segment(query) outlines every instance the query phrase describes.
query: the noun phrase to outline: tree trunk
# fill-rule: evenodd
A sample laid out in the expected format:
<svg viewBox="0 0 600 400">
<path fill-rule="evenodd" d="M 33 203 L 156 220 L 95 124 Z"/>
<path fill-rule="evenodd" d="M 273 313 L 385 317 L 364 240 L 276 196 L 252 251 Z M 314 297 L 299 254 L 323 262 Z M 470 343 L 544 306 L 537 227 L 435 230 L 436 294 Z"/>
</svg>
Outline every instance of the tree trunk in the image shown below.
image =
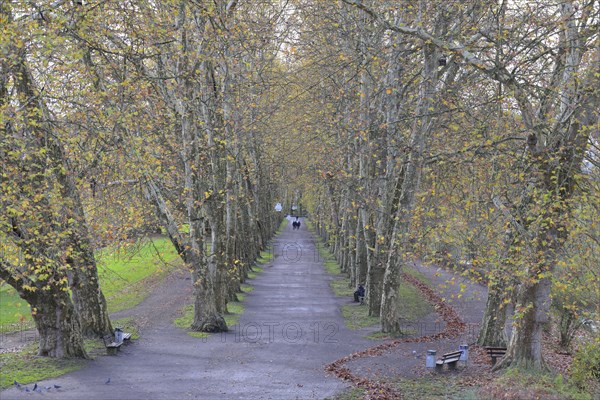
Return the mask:
<svg viewBox="0 0 600 400">
<path fill-rule="evenodd" d="M 192 329 L 204 332 L 226 332 L 228 328 L 221 314 L 224 310 L 219 310 L 223 303 L 222 294 L 218 285 L 218 259 L 216 254 L 220 249 L 217 236 L 217 228 L 214 223 L 211 223 L 211 241 L 212 247 L 209 254 L 204 257 L 205 261 L 201 262 L 206 266 L 203 268 L 194 270 L 192 277 L 194 284 L 195 299 L 194 318 L 192 325 Z M 199 261 L 194 265 L 201 265 Z"/>
<path fill-rule="evenodd" d="M 71 255 L 67 260 L 71 267 L 68 273 L 74 306 L 80 319 L 82 334 L 86 337 L 100 337 L 112 332 L 112 326 L 109 318 L 106 300 L 99 284 L 96 262 L 91 241 L 79 195 L 74 184 L 68 177 L 64 176 L 66 193 L 72 199 L 73 217 L 74 222 L 68 239 Z"/>
<path fill-rule="evenodd" d="M 85 350 L 80 327 L 79 318 L 77 317 L 75 308 L 69 298 L 68 293 L 59 289 L 52 291 L 41 290 L 36 296 L 30 297 L 30 304 L 34 321 L 37 329 L 40 336 L 39 343 L 38 355 L 59 358 L 87 358 L 87 354 Z"/>
<path fill-rule="evenodd" d="M 514 248 L 518 246 L 517 238 L 518 232 L 514 229 L 509 229 L 504 240 L 505 252 L 500 255 L 502 259 L 488 275 L 490 279 L 485 309 L 478 338 L 478 344 L 482 346 L 506 346 L 507 340 L 505 329 L 507 314 L 506 299 L 510 299 L 511 293 L 507 293 L 507 287 L 513 287 L 519 285 L 515 278 L 510 275 L 511 259 L 518 259 L 518 255 Z M 527 197 L 521 199 L 521 206 L 525 207 L 529 200 Z"/>
<path fill-rule="evenodd" d="M 195 291 L 194 316 L 194 320 L 191 326 L 193 330 L 204 332 L 226 332 L 228 328 L 222 315 L 217 311 L 214 293 L 215 289 L 208 279 L 195 280 L 196 283 L 194 287 Z M 193 274 L 193 279 L 195 279 L 197 275 Z"/>
<path fill-rule="evenodd" d="M 504 368 L 508 366 L 526 369 L 548 369 L 542 355 L 542 335 L 544 324 L 548 323 L 548 315 L 550 304 L 550 296 L 551 282 L 549 278 L 544 278 L 533 284 L 523 284 L 518 290 L 516 308 L 522 312 L 515 324 L 506 355 L 493 369 L 496 370 Z"/>
<path fill-rule="evenodd" d="M 478 345 L 483 346 L 501 347 L 506 346 L 507 342 L 505 333 L 506 315 L 506 308 L 504 305 L 503 289 L 491 284 L 488 288 L 488 294 L 486 302 L 486 306 L 477 342 Z"/>
<path fill-rule="evenodd" d="M 384 267 L 376 265 L 369 265 L 370 269 L 369 269 L 366 281 L 366 294 L 367 304 L 369 308 L 369 316 L 379 317 L 381 312 L 381 302 L 383 291 L 383 280 L 385 271 Z"/>
<path fill-rule="evenodd" d="M 81 331 L 84 336 L 91 338 L 103 336 L 112 332 L 112 326 L 109 318 L 106 300 L 100 288 L 98 278 L 97 268 L 93 254 L 88 249 L 79 247 L 74 249 L 73 260 L 73 267 L 69 274 L 69 279 L 73 302 L 81 323 Z M 89 242 L 88 244 L 82 246 L 90 246 Z"/>
<path fill-rule="evenodd" d="M 415 195 L 419 188 L 423 164 L 423 156 L 428 138 L 433 128 L 434 117 L 432 113 L 435 99 L 435 86 L 437 77 L 438 57 L 437 49 L 432 44 L 423 44 L 423 59 L 424 67 L 417 113 L 419 117 L 414 124 L 410 141 L 410 150 L 406 165 L 402 172 L 402 187 L 392 235 L 389 255 L 386 265 L 383 283 L 381 313 L 382 332 L 399 333 L 400 305 L 397 298 L 401 280 L 401 270 L 404 263 L 410 225 L 410 216 L 414 206 Z"/>
<path fill-rule="evenodd" d="M 8 265 L 0 260 L 0 278 L 4 280 L 16 290 L 20 297 L 30 305 L 33 319 L 40 337 L 39 342 L 38 355 L 57 358 L 87 358 L 80 327 L 79 319 L 68 292 L 59 280 L 51 282 L 38 280 L 34 282 L 27 279 L 24 275 L 20 276 L 12 273 L 16 268 Z M 37 290 L 32 291 L 28 288 L 37 286 Z"/>
<path fill-rule="evenodd" d="M 399 289 L 401 281 L 401 275 L 403 267 L 403 262 L 404 258 L 400 255 L 398 255 L 393 262 L 396 264 L 392 266 L 387 265 L 383 279 L 382 297 L 381 320 L 382 332 L 391 333 L 400 333 L 400 319 L 401 315 L 399 297 Z"/>
</svg>

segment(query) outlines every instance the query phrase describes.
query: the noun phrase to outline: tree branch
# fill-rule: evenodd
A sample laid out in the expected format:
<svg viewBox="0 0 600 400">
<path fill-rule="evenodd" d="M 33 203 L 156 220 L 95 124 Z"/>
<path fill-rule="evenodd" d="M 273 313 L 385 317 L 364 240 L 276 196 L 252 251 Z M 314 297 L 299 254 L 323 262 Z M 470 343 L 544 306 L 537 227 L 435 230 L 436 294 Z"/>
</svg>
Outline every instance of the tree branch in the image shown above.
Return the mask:
<svg viewBox="0 0 600 400">
<path fill-rule="evenodd" d="M 498 195 L 492 198 L 493 203 L 510 222 L 515 228 L 519 233 L 525 237 L 529 237 L 528 233 L 524 226 L 513 216 L 507 208 L 502 202 Z"/>
<path fill-rule="evenodd" d="M 18 268 L 11 265 L 7 263 L 4 259 L 0 259 L 0 278 L 6 282 L 18 292 L 20 297 L 26 300 L 31 296 L 31 292 L 24 290 L 25 281 L 21 274 L 18 275 L 19 277 L 13 273 L 11 273 L 11 270 L 18 270 Z"/>
<path fill-rule="evenodd" d="M 515 79 L 513 75 L 502 65 L 491 65 L 480 59 L 473 53 L 466 49 L 464 45 L 452 43 L 441 39 L 434 36 L 421 27 L 414 28 L 406 26 L 392 24 L 359 0 L 341 0 L 347 4 L 353 6 L 361 10 L 370 16 L 373 20 L 382 24 L 385 29 L 415 37 L 432 44 L 442 50 L 459 56 L 468 64 L 476 68 L 490 78 L 511 88 L 514 92 L 514 96 L 520 107 L 525 125 L 528 129 L 534 130 L 537 126 L 534 122 L 534 115 L 533 108 L 525 92 Z"/>
</svg>

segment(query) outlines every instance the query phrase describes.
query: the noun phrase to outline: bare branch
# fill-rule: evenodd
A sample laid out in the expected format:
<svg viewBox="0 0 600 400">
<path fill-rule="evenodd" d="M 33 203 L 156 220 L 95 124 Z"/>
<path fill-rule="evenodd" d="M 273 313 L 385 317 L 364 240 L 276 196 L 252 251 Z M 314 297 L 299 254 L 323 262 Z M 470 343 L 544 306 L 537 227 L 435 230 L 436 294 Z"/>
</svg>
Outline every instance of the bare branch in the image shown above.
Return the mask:
<svg viewBox="0 0 600 400">
<path fill-rule="evenodd" d="M 525 237 L 529 237 L 530 236 L 525 228 L 511 213 L 508 209 L 502 202 L 498 196 L 494 196 L 492 199 L 493 203 L 510 222 L 515 228 L 519 233 Z"/>
<path fill-rule="evenodd" d="M 525 125 L 530 129 L 536 128 L 534 121 L 534 115 L 533 108 L 525 92 L 505 66 L 487 63 L 479 58 L 462 44 L 458 44 L 443 40 L 434 36 L 421 27 L 414 28 L 401 25 L 394 25 L 386 20 L 373 10 L 359 1 L 353 0 L 341 0 L 346 4 L 354 6 L 368 14 L 372 19 L 382 24 L 385 29 L 415 37 L 432 44 L 442 50 L 459 56 L 468 64 L 474 67 L 492 79 L 508 86 L 514 91 L 514 95 L 520 107 Z"/>
</svg>

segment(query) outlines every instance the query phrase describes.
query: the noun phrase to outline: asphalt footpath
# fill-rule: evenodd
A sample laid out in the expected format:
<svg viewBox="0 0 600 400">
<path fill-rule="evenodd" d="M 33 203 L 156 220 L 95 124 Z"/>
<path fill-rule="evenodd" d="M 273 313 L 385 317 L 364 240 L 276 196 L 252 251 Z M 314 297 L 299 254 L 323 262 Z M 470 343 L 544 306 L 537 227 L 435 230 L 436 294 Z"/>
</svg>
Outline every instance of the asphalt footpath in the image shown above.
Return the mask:
<svg viewBox="0 0 600 400">
<path fill-rule="evenodd" d="M 344 390 L 348 384 L 324 372 L 324 365 L 375 344 L 345 327 L 339 306 L 352 301 L 335 297 L 329 285 L 331 277 L 326 273 L 313 236 L 303 222 L 299 230 L 294 230 L 291 223 L 272 242 L 273 258 L 263 267 L 264 271 L 248 282 L 255 287 L 244 300 L 245 311 L 238 324 L 225 333 L 212 335 L 206 339 L 194 338 L 172 324 L 180 308 L 192 301 L 191 282 L 186 274 L 175 276 L 129 314 L 142 319 L 141 338 L 123 346 L 117 356 L 101 356 L 89 362 L 85 368 L 62 376 L 37 383 L 41 391 L 29 392 L 13 387 L 0 393 L 1 400 L 36 398 L 89 400 L 104 399 L 325 399 Z"/>
</svg>

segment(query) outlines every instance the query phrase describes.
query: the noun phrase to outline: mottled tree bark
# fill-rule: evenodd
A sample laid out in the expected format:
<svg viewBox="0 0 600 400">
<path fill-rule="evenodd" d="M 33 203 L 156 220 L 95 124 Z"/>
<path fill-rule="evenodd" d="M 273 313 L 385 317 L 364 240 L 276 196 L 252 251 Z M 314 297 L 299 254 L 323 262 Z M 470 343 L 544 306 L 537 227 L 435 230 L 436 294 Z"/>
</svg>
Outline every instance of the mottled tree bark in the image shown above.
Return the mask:
<svg viewBox="0 0 600 400">
<path fill-rule="evenodd" d="M 409 145 L 410 149 L 406 164 L 403 169 L 401 191 L 399 202 L 395 217 L 394 228 L 391 239 L 390 252 L 386 265 L 383 283 L 382 298 L 381 320 L 383 332 L 400 332 L 399 322 L 401 310 L 398 298 L 402 269 L 405 262 L 405 255 L 410 223 L 410 214 L 414 208 L 415 194 L 419 187 L 424 160 L 423 156 L 428 138 L 433 128 L 433 119 L 432 112 L 435 102 L 435 88 L 438 66 L 438 50 L 430 44 L 423 44 L 423 73 L 420 92 L 419 105 L 416 112 L 419 117 L 413 127 Z"/>
<path fill-rule="evenodd" d="M 57 358 L 87 358 L 80 327 L 79 319 L 68 292 L 61 281 L 32 281 L 19 272 L 17 268 L 0 261 L 0 279 L 4 280 L 14 288 L 22 299 L 30 305 L 34 322 L 39 335 L 39 342 L 38 355 Z M 34 292 L 29 288 L 34 287 Z"/>
<path fill-rule="evenodd" d="M 501 347 L 507 345 L 507 340 L 505 335 L 506 313 L 506 308 L 504 302 L 504 292 L 503 288 L 496 285 L 490 285 L 488 288 L 488 293 L 484 315 L 482 319 L 481 326 L 477 342 L 478 345 L 483 346 Z"/>
</svg>

